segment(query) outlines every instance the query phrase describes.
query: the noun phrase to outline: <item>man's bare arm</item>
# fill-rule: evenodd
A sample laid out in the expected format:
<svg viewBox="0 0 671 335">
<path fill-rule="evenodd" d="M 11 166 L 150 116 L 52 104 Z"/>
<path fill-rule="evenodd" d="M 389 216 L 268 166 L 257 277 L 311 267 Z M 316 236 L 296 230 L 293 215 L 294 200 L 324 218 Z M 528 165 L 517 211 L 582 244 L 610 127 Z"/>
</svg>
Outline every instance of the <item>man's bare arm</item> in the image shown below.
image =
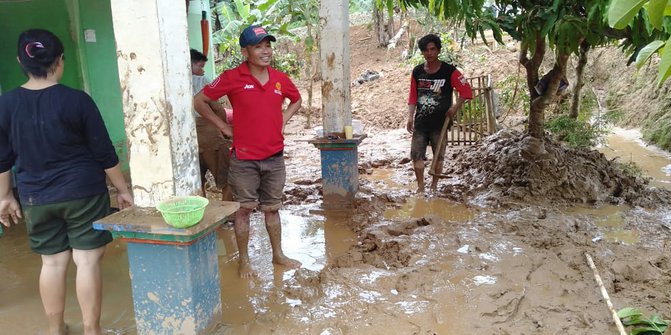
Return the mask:
<svg viewBox="0 0 671 335">
<path fill-rule="evenodd" d="M 211 99 L 205 95 L 200 91 L 194 98 L 194 107 L 197 113 L 207 120 L 213 123 L 225 136 L 232 137 L 233 135 L 232 131 L 232 127 L 219 117 L 213 108 L 213 105 L 216 104 L 220 106 L 223 114 L 223 107 L 218 102 Z"/>
<path fill-rule="evenodd" d="M 459 110 L 463 105 L 465 101 L 467 101 L 468 100 L 460 97 L 457 97 L 456 102 L 448 109 L 448 113 L 447 111 L 449 117 L 454 117 Z"/>
<path fill-rule="evenodd" d="M 416 105 L 414 104 L 409 104 L 408 107 L 408 117 L 407 121 L 406 128 L 409 133 L 413 133 L 414 129 L 414 116 L 416 109 Z"/>
</svg>

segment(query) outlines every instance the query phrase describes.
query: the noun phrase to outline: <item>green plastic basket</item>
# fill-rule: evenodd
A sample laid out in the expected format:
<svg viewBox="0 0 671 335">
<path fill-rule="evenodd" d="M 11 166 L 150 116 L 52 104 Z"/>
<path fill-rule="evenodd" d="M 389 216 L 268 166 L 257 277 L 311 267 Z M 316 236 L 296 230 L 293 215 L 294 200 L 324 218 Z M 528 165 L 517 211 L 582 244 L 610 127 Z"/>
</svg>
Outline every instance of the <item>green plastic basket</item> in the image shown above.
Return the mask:
<svg viewBox="0 0 671 335">
<path fill-rule="evenodd" d="M 205 209 L 209 202 L 207 198 L 196 196 L 186 196 L 184 197 L 176 197 L 163 201 L 156 206 L 157 210 L 161 213 L 166 223 L 177 228 L 187 228 L 197 224 L 202 220 Z"/>
</svg>

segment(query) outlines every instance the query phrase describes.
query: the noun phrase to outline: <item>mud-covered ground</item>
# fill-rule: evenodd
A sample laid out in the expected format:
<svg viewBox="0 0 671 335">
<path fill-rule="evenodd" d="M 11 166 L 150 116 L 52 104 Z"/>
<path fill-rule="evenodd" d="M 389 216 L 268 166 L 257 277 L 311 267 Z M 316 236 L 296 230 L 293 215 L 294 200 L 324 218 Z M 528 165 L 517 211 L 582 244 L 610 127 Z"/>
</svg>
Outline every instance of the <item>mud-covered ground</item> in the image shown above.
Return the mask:
<svg viewBox="0 0 671 335">
<path fill-rule="evenodd" d="M 450 334 L 461 333 L 496 334 L 608 334 L 617 332 L 584 254 L 591 255 L 616 308 L 634 307 L 669 318 L 671 314 L 671 261 L 668 256 L 671 216 L 670 191 L 646 187 L 643 179 L 629 176 L 616 164 L 599 153 L 570 150 L 548 140 L 539 154 L 535 143 L 521 134 L 503 131 L 466 150 L 450 150 L 446 169 L 454 178 L 442 179 L 436 193 L 415 196 L 411 165 L 406 158 L 409 135 L 401 129 L 382 132 L 372 131 L 359 149 L 361 190 L 351 216 L 345 219 L 351 229 L 357 233 L 357 244 L 344 254 L 334 259 L 321 271 L 299 270 L 283 289 L 284 295 L 301 302 L 270 322 L 255 320 L 256 329 L 281 333 L 300 331 L 309 334 Z M 319 181 L 308 176 L 319 169 L 318 162 L 307 160 L 303 155 L 316 150 L 301 140 L 309 136 L 298 134 L 287 148 L 289 173 L 294 179 L 287 189 L 287 204 L 319 203 Z"/>
<path fill-rule="evenodd" d="M 616 334 L 616 328 L 585 257 L 590 254 L 616 309 L 630 306 L 671 319 L 671 192 L 650 187 L 644 178 L 598 152 L 568 149 L 548 138 L 541 143 L 507 128 L 469 148 L 449 148 L 444 171 L 451 176 L 440 181 L 437 191 L 418 195 L 409 156 L 410 135 L 404 129 L 410 66 L 400 61 L 400 50 L 390 51 L 376 47 L 371 34 L 364 26 L 352 28 L 352 77 L 371 69 L 383 74 L 380 78 L 352 88 L 352 113 L 365 124 L 367 137 L 359 147 L 359 192 L 351 211 L 328 212 L 321 209 L 321 170 L 318 150 L 307 141 L 315 137 L 303 115 L 297 115 L 286 128 L 287 180 L 283 211 L 283 246 L 286 254 L 303 262 L 301 270 L 275 269 L 270 262 L 270 249 L 259 212 L 252 215 L 250 258 L 259 271 L 259 279 L 238 279 L 234 238 L 229 226 L 217 231 L 223 315 L 215 334 Z M 12 334 L 34 334 L 45 327 L 36 286 L 40 259 L 28 250 L 24 231 L 12 229 L 1 240 L 0 280 L 0 328 Z M 107 334 L 135 334 L 125 243 L 116 241 L 108 247 L 103 270 L 105 293 L 102 322 Z M 478 53 L 464 53 L 464 73 L 470 77 L 490 72 L 496 82 L 517 71 L 515 47 L 488 48 L 471 46 Z M 81 334 L 80 316 L 73 290 L 69 291 L 66 315 L 73 334 Z M 214 191 L 208 197 L 219 199 Z"/>
<path fill-rule="evenodd" d="M 381 73 L 381 78 L 352 87 L 352 114 L 365 123 L 368 137 L 359 148 L 360 191 L 353 209 L 346 214 L 322 214 L 339 216 L 357 236 L 355 246 L 330 260 L 322 270 L 299 269 L 284 285 L 277 301 L 288 299 L 298 302 L 281 314 L 257 318 L 241 327 L 233 327 L 224 332 L 334 334 L 613 334 L 617 331 L 585 256 L 590 254 L 616 309 L 633 307 L 671 319 L 671 260 L 668 255 L 671 232 L 671 191 L 650 187 L 644 178 L 598 152 L 569 149 L 547 138 L 542 142 L 532 139 L 515 130 L 503 130 L 470 148 L 450 148 L 444 171 L 452 176 L 440 181 L 437 192 L 417 195 L 409 155 L 410 135 L 403 130 L 410 66 L 399 60 L 399 52 L 376 48 L 366 27 L 354 27 L 351 33 L 353 79 L 370 69 Z M 306 142 L 315 134 L 303 128 L 304 118 L 293 119 L 287 138 L 287 206 L 320 206 L 320 168 L 316 149 Z M 493 49 L 475 45 L 479 54 L 463 53 L 466 76 L 491 73 L 495 82 L 517 72 L 515 45 Z"/>
</svg>

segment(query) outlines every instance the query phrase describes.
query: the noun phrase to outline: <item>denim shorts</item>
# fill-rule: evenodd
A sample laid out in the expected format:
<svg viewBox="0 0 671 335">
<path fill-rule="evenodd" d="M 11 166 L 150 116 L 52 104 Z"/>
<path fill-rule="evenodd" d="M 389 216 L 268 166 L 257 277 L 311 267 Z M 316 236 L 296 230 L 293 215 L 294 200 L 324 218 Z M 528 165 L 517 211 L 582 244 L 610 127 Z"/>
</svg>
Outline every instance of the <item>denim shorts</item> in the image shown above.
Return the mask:
<svg viewBox="0 0 671 335">
<path fill-rule="evenodd" d="M 231 187 L 234 200 L 240 202 L 241 208 L 253 209 L 258 206 L 261 211 L 271 211 L 281 209 L 283 192 L 286 177 L 286 173 L 283 152 L 280 152 L 270 157 L 263 160 L 239 160 L 233 151 L 230 161 L 229 174 L 228 180 Z"/>
<path fill-rule="evenodd" d="M 92 226 L 93 222 L 111 214 L 109 195 L 106 191 L 102 194 L 80 199 L 51 204 L 28 206 L 23 207 L 30 243 L 30 248 L 38 254 L 49 255 L 72 249 L 87 250 L 99 248 L 107 244 L 114 239 L 109 231 L 94 230 Z"/>
<path fill-rule="evenodd" d="M 430 144 L 432 148 L 434 159 L 438 151 L 438 144 L 440 137 L 441 131 L 439 128 L 438 130 L 426 131 L 415 130 L 412 135 L 411 150 L 411 157 L 412 161 L 426 160 L 426 150 L 428 145 Z M 436 160 L 444 161 L 444 153 Z"/>
</svg>

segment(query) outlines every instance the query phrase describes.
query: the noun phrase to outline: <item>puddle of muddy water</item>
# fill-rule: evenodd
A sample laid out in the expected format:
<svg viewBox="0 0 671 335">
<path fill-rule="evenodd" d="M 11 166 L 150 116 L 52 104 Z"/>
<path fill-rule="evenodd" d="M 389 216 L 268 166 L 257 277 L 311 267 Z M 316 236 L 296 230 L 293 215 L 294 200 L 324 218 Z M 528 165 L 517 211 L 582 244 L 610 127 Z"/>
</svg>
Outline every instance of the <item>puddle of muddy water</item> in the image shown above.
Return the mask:
<svg viewBox="0 0 671 335">
<path fill-rule="evenodd" d="M 609 242 L 617 242 L 629 245 L 640 243 L 640 232 L 636 230 L 626 229 L 624 216 L 627 211 L 631 210 L 631 207 L 624 205 L 617 206 L 613 205 L 603 205 L 598 207 L 577 206 L 567 210 L 567 214 L 571 214 L 584 215 L 594 222 L 597 227 L 599 227 L 602 235 L 594 237 L 594 242 L 603 239 Z"/>
<path fill-rule="evenodd" d="M 671 189 L 671 155 L 668 153 L 652 145 L 647 145 L 642 141 L 640 132 L 633 130 L 627 130 L 619 128 L 615 128 L 613 132 L 607 139 L 608 145 L 598 149 L 608 158 L 612 159 L 617 157 L 620 163 L 634 162 L 643 170 L 644 174 L 652 178 L 651 185 L 662 188 Z"/>
<path fill-rule="evenodd" d="M 408 198 L 406 202 L 399 208 L 387 209 L 384 214 L 384 218 L 390 220 L 421 218 L 427 216 L 435 216 L 447 221 L 452 221 L 465 222 L 473 219 L 474 215 L 473 210 L 461 203 L 456 203 L 446 199 L 433 197 L 429 198 L 422 196 L 414 196 Z"/>
<path fill-rule="evenodd" d="M 2 334 L 41 334 L 47 325 L 38 291 L 38 279 L 41 266 L 41 258 L 29 249 L 25 225 L 21 224 L 5 230 L 5 234 L 0 240 L 0 282 L 4 283 L 0 287 L 0 328 Z M 135 328 L 130 281 L 128 274 L 128 262 L 125 244 L 117 240 L 108 245 L 103 261 L 102 274 L 104 281 L 103 315 L 101 321 L 107 334 L 135 334 Z M 74 287 L 75 267 L 71 261 L 68 275 L 65 317 L 70 328 L 70 335 L 82 334 L 81 316 Z"/>
<path fill-rule="evenodd" d="M 621 230 L 617 231 L 606 232 L 603 237 L 608 241 L 615 242 L 619 242 L 623 244 L 630 245 L 638 244 L 640 241 L 640 232 L 633 230 Z"/>
<path fill-rule="evenodd" d="M 282 289 L 295 272 L 274 268 L 271 262 L 271 250 L 261 213 L 254 213 L 251 220 L 250 257 L 259 274 L 259 278 L 252 280 L 241 280 L 237 274 L 237 249 L 232 228 L 221 227 L 217 232 L 222 297 L 223 317 L 220 321 L 220 332 L 228 334 L 248 333 L 249 324 L 260 316 L 273 317 L 302 302 L 283 297 Z M 40 256 L 29 250 L 25 228 L 22 224 L 7 230 L 0 240 L 0 294 L 0 328 L 2 334 L 38 334 L 47 327 L 37 286 L 41 262 Z M 333 259 L 346 252 L 356 241 L 356 237 L 345 224 L 346 217 L 312 215 L 303 208 L 298 216 L 293 209 L 280 211 L 283 224 L 282 244 L 285 254 L 302 262 L 304 268 L 317 271 L 322 269 Z M 116 240 L 108 245 L 102 264 L 103 290 L 102 324 L 108 334 L 136 334 L 130 280 L 128 273 L 128 260 L 125 242 Z M 71 263 L 68 276 L 65 318 L 70 327 L 70 335 L 82 334 L 81 317 L 74 288 L 75 268 Z"/>
<path fill-rule="evenodd" d="M 290 308 L 301 304 L 300 300 L 284 297 L 282 290 L 286 281 L 291 279 L 296 270 L 287 270 L 273 267 L 271 249 L 261 213 L 253 213 L 251 220 L 251 227 L 249 248 L 251 261 L 260 276 L 255 280 L 243 280 L 238 277 L 237 249 L 233 229 L 220 229 L 217 234 L 223 248 L 219 247 L 223 315 L 221 328 L 217 334 L 234 334 L 238 331 L 248 331 L 251 323 L 260 315 L 275 315 L 280 314 Z M 289 257 L 299 260 L 303 268 L 314 271 L 320 271 L 331 261 L 346 252 L 356 241 L 356 236 L 345 224 L 345 217 L 316 215 L 304 216 L 294 215 L 282 210 L 281 216 L 282 224 L 282 244 L 284 253 Z"/>
<path fill-rule="evenodd" d="M 374 185 L 382 189 L 391 190 L 412 190 L 416 187 L 414 179 L 404 178 L 398 176 L 398 171 L 393 169 L 387 168 L 380 168 L 376 169 L 373 169 L 372 173 L 363 177 L 370 181 Z"/>
</svg>

